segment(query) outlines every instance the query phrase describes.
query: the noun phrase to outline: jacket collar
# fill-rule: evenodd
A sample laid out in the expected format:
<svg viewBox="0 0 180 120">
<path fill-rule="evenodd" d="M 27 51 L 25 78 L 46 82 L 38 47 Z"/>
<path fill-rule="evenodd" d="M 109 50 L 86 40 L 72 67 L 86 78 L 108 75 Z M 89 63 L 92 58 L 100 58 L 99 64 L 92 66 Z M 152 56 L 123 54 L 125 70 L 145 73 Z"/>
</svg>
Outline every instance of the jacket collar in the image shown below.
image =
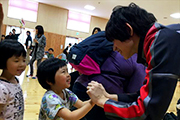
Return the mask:
<svg viewBox="0 0 180 120">
<path fill-rule="evenodd" d="M 138 47 L 138 52 L 137 63 L 140 63 L 146 66 L 148 66 L 148 62 L 147 64 L 146 59 L 144 52 L 144 43 L 146 35 L 144 37 L 143 35 L 140 39 L 140 41 Z M 149 28 L 150 28 L 155 24 L 157 23 L 152 23 Z M 148 30 L 146 34 L 147 34 L 149 30 Z"/>
<path fill-rule="evenodd" d="M 144 41 L 144 37 L 140 38 L 140 41 L 138 47 L 138 52 L 137 63 L 140 63 L 146 66 L 148 65 L 146 61 L 146 60 L 143 49 Z"/>
</svg>

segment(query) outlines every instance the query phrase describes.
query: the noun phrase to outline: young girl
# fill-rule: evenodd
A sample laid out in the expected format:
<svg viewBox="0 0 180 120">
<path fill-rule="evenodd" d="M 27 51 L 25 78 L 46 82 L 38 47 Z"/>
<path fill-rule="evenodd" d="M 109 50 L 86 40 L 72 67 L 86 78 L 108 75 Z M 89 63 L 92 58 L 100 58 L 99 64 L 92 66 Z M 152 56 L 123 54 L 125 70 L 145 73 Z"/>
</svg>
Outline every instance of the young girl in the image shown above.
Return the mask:
<svg viewBox="0 0 180 120">
<path fill-rule="evenodd" d="M 42 99 L 40 111 L 39 116 L 39 120 L 47 120 L 51 119 L 58 120 L 64 120 L 62 119 L 69 120 L 78 120 L 87 114 L 91 109 L 94 105 L 90 100 L 83 102 L 79 100 L 77 96 L 68 89 L 66 89 L 70 87 L 71 78 L 69 74 L 68 73 L 67 67 L 65 62 L 57 58 L 49 58 L 41 63 L 38 68 L 37 73 L 38 80 L 40 84 L 43 88 L 47 90 Z M 80 109 L 78 109 L 73 111 L 68 110 L 73 106 Z"/>
<path fill-rule="evenodd" d="M 15 40 L 5 40 L 1 42 L 0 43 L 0 57 L 1 55 L 0 64 L 0 69 L 2 69 L 2 73 L 0 77 L 0 120 L 2 119 L 3 120 L 23 120 L 24 107 L 24 103 L 22 90 L 19 84 L 19 82 L 17 78 L 14 76 L 20 76 L 23 71 L 25 70 L 26 64 L 25 59 L 26 61 L 26 52 L 22 44 Z"/>
</svg>

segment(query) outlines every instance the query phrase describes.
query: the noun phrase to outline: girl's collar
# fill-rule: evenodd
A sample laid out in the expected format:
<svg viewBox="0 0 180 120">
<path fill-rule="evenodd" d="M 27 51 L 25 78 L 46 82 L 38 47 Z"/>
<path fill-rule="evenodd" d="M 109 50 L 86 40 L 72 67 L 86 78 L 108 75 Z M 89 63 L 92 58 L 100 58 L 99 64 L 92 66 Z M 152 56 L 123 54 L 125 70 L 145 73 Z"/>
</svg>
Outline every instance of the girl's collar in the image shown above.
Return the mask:
<svg viewBox="0 0 180 120">
<path fill-rule="evenodd" d="M 12 83 L 9 81 L 4 77 L 0 76 L 0 81 L 5 81 L 3 82 Z M 16 82 L 19 83 L 19 80 L 15 77 Z"/>
</svg>

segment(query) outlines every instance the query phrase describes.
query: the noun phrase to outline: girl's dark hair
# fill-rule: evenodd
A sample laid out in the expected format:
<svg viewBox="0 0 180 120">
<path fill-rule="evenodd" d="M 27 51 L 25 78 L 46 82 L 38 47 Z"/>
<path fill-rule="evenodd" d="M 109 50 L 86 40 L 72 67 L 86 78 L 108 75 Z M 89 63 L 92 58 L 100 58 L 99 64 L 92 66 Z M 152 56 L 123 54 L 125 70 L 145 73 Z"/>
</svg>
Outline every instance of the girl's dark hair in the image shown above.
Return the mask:
<svg viewBox="0 0 180 120">
<path fill-rule="evenodd" d="M 95 27 L 92 32 L 92 36 L 97 28 L 98 32 L 102 31 L 101 30 L 99 27 Z"/>
<path fill-rule="evenodd" d="M 38 34 L 36 35 L 43 35 L 44 34 L 44 30 L 42 26 L 40 25 L 38 25 L 34 28 L 38 30 Z"/>
<path fill-rule="evenodd" d="M 7 60 L 13 56 L 21 57 L 19 56 L 23 55 L 21 56 L 26 57 L 26 52 L 22 44 L 15 40 L 7 39 L 6 39 L 1 42 L 0 43 L 0 57 L 1 55 L 0 64 L 0 69 L 5 69 L 6 67 Z"/>
<path fill-rule="evenodd" d="M 106 30 L 106 37 L 109 41 L 113 41 L 115 39 L 122 41 L 124 41 L 130 38 L 131 37 L 130 32 L 129 26 L 128 28 L 126 24 L 127 22 L 133 29 L 134 33 L 141 37 L 145 37 L 145 36 L 147 32 L 154 23 L 155 21 L 156 23 L 156 19 L 152 13 L 149 13 L 145 10 L 141 8 L 134 3 L 132 3 L 128 5 L 130 6 L 117 6 L 113 9 L 113 13 L 111 15 L 110 19 L 107 24 L 106 27 L 105 32 Z"/>
<path fill-rule="evenodd" d="M 50 89 L 50 85 L 47 82 L 47 81 L 52 83 L 53 85 L 55 82 L 55 75 L 58 70 L 63 67 L 66 66 L 66 63 L 63 61 L 57 58 L 50 58 L 44 61 L 38 66 L 37 75 L 38 80 L 41 86 L 45 89 Z"/>
</svg>

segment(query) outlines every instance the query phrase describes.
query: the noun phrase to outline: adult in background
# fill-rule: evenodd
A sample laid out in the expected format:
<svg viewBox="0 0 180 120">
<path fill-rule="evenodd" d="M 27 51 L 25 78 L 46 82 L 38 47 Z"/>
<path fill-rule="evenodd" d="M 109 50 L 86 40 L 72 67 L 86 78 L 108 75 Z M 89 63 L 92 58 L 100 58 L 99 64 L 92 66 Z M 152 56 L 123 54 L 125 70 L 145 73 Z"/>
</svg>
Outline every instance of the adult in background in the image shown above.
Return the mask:
<svg viewBox="0 0 180 120">
<path fill-rule="evenodd" d="M 162 25 L 153 20 L 149 13 L 132 2 L 129 6 L 122 7 L 124 6 L 115 7 L 112 14 L 110 19 L 107 24 L 106 29 L 106 36 L 108 40 L 114 42 L 114 48 L 121 53 L 124 57 L 126 59 L 130 58 L 134 53 L 138 53 L 138 62 L 148 65 L 146 72 L 145 83 L 136 94 L 125 94 L 111 95 L 107 93 L 103 88 L 101 84 L 94 82 L 89 83 L 87 92 L 91 98 L 97 105 L 103 107 L 107 117 L 111 119 L 138 120 L 161 120 L 163 117 L 171 101 L 174 91 L 176 87 L 177 80 L 180 76 L 180 63 L 179 65 L 180 58 L 179 53 L 180 55 L 180 33 L 177 31 L 180 31 L 180 24 L 175 24 L 167 26 Z"/>
<path fill-rule="evenodd" d="M 2 42 L 5 38 L 5 35 L 1 35 L 1 40 Z"/>
<path fill-rule="evenodd" d="M 18 40 L 19 35 L 22 33 L 22 27 L 20 25 L 20 33 L 18 34 L 16 34 L 16 29 L 12 29 L 12 34 L 10 38 L 10 39 L 17 40 Z"/>
<path fill-rule="evenodd" d="M 28 31 L 26 33 L 27 36 L 25 44 L 27 52 L 26 55 L 26 63 L 28 66 L 29 62 L 29 55 L 31 51 L 32 40 L 31 33 L 32 32 Z"/>
<path fill-rule="evenodd" d="M 69 45 L 63 50 L 63 54 L 64 52 L 66 54 L 66 58 L 67 57 L 69 50 L 72 45 L 70 42 Z"/>
<path fill-rule="evenodd" d="M 12 32 L 9 32 L 9 35 L 6 36 L 5 39 L 11 39 Z"/>
<path fill-rule="evenodd" d="M 33 78 L 31 79 L 36 79 L 36 77 L 33 77 L 33 71 L 34 73 L 33 68 L 33 64 L 36 59 L 37 61 L 37 68 L 41 62 L 42 59 L 44 55 L 44 51 L 46 44 L 46 37 L 44 35 L 44 30 L 42 26 L 40 25 L 38 25 L 35 27 L 36 31 L 35 39 L 33 41 L 35 42 L 35 46 L 34 50 L 32 54 L 32 57 L 29 63 L 30 65 L 30 75 L 27 75 L 28 78 L 29 76 Z"/>
<path fill-rule="evenodd" d="M 93 35 L 101 31 L 101 29 L 99 27 L 95 27 L 92 32 L 92 36 Z"/>
</svg>

